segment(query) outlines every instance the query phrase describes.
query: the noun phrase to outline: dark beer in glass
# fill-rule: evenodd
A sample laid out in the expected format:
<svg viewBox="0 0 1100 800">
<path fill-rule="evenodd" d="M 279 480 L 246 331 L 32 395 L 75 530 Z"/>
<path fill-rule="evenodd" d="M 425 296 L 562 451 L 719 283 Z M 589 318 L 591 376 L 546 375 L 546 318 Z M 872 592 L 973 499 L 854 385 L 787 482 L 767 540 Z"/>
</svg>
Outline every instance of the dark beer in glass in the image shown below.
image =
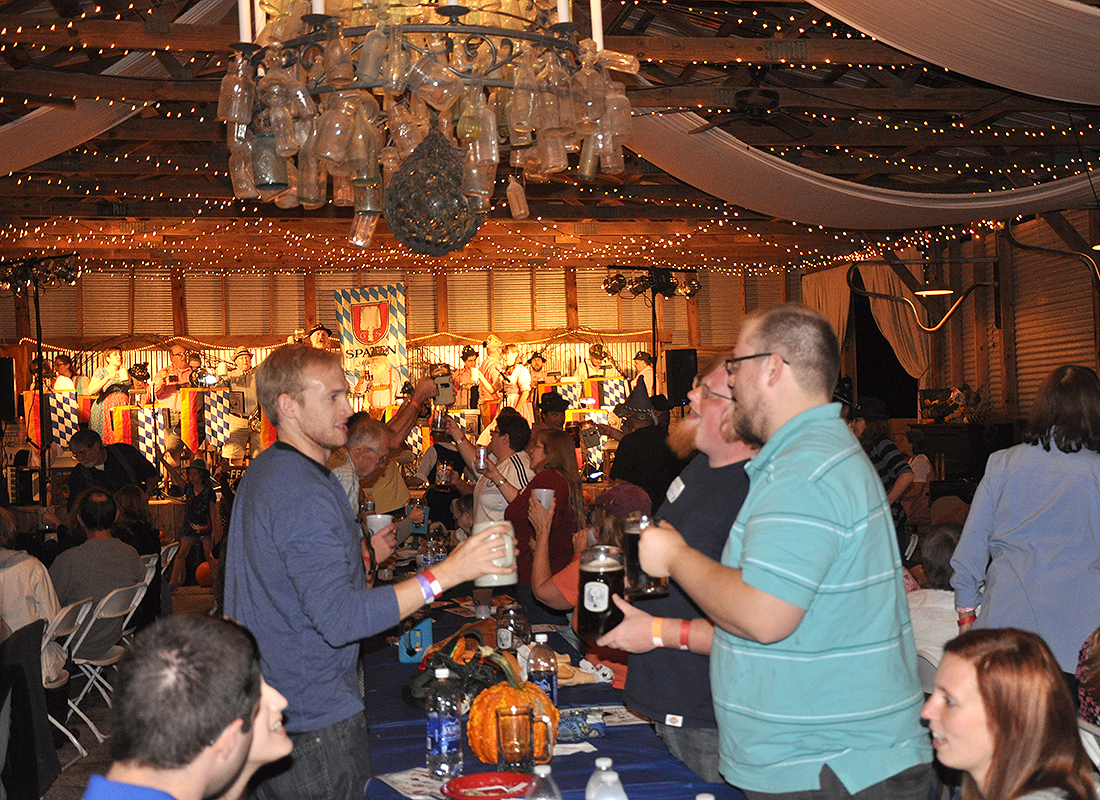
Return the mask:
<svg viewBox="0 0 1100 800">
<path fill-rule="evenodd" d="M 579 591 L 577 611 L 577 628 L 579 637 L 591 645 L 622 622 L 624 615 L 612 599 L 613 594 L 624 596 L 625 573 L 622 550 L 614 547 L 602 545 L 586 549 L 581 556 L 579 576 Z"/>
<path fill-rule="evenodd" d="M 639 548 L 641 532 L 650 525 L 650 518 L 637 512 L 633 512 L 625 519 L 623 527 L 623 542 L 625 554 L 626 595 L 631 599 L 668 596 L 667 578 L 654 578 L 643 570 L 640 563 Z"/>
</svg>

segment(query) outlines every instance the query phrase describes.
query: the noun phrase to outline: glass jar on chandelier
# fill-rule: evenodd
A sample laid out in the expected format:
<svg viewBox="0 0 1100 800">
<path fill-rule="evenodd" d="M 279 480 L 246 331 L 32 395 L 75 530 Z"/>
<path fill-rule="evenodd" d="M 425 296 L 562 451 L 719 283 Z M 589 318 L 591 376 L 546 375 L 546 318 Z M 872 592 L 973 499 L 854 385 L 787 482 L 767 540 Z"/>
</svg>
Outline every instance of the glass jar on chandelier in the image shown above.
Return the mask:
<svg viewBox="0 0 1100 800">
<path fill-rule="evenodd" d="M 369 246 L 385 190 L 433 129 L 456 149 L 455 169 L 471 213 L 479 225 L 494 193 L 502 151 L 507 153 L 509 206 L 517 218 L 528 213 L 522 183 L 569 170 L 569 153 L 581 154 L 577 177 L 586 180 L 623 171 L 622 145 L 630 140 L 630 108 L 623 84 L 610 81 L 609 70 L 637 73 L 639 63 L 633 56 L 600 49 L 591 38 L 576 44 L 574 22 L 553 22 L 555 0 L 481 0 L 472 7 L 399 5 L 355 8 L 343 19 L 313 14 L 295 27 L 292 15 L 302 10 L 302 0 L 282 0 L 283 6 L 265 5 L 270 21 L 254 45 L 237 45 L 238 55 L 221 84 L 217 118 L 226 121 L 234 195 L 317 209 L 329 201 L 329 177 L 333 184 L 333 200 L 346 205 L 348 179 L 355 190 L 356 219 L 351 232 L 352 244 Z M 267 39 L 275 32 L 288 38 L 283 42 Z M 569 11 L 567 2 L 557 3 L 558 14 Z"/>
</svg>

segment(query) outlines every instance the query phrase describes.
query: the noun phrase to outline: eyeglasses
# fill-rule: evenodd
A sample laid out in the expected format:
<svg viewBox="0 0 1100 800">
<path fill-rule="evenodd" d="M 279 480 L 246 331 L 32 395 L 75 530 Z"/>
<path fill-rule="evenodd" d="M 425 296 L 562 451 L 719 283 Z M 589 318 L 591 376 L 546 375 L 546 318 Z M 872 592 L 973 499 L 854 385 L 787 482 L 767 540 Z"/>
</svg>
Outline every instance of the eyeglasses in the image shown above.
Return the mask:
<svg viewBox="0 0 1100 800">
<path fill-rule="evenodd" d="M 771 352 L 762 352 L 745 356 L 727 359 L 725 362 L 725 368 L 728 375 L 732 376 L 737 374 L 741 362 L 749 360 L 768 357 L 774 354 Z M 782 359 L 784 363 L 790 363 L 783 359 Z"/>
<path fill-rule="evenodd" d="M 712 389 L 704 382 L 698 378 L 695 378 L 694 387 L 700 390 L 702 394 L 702 399 L 713 398 L 721 399 L 729 401 L 734 401 L 733 397 L 717 392 Z"/>
</svg>

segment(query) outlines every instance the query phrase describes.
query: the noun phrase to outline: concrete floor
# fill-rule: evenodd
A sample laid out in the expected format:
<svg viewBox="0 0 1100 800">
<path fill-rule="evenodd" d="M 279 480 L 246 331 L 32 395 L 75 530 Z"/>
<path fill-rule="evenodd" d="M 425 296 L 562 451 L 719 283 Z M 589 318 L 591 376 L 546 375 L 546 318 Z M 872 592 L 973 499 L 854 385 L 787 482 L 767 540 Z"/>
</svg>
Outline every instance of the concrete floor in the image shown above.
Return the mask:
<svg viewBox="0 0 1100 800">
<path fill-rule="evenodd" d="M 68 742 L 57 752 L 62 765 L 73 763 L 64 769 L 59 777 L 43 796 L 43 800 L 78 800 L 82 797 L 92 774 L 104 774 L 109 766 L 108 743 L 98 743 L 89 729 L 73 715 L 68 726 L 79 732 L 79 740 L 88 752 L 88 756 L 82 759 L 73 745 Z M 204 614 L 214 606 L 213 594 L 209 588 L 194 586 L 185 586 L 176 591 L 173 597 L 174 614 L 186 616 Z M 92 690 L 81 706 L 103 734 L 109 736 L 109 711 L 99 694 Z"/>
</svg>

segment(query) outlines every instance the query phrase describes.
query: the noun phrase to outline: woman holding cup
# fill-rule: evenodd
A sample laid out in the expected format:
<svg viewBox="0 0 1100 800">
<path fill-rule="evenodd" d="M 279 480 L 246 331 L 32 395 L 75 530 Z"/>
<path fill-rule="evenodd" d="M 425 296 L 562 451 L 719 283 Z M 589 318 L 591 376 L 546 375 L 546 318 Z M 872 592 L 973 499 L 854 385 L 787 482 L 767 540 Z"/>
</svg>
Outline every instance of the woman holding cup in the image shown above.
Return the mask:
<svg viewBox="0 0 1100 800">
<path fill-rule="evenodd" d="M 969 631 L 947 643 L 936 677 L 934 691 L 920 713 L 928 721 L 937 758 L 945 766 L 963 771 L 962 800 L 1096 800 L 1092 768 L 1079 737 L 1073 704 L 1066 682 L 1049 648 L 1038 635 L 1014 629 L 986 629 Z"/>
<path fill-rule="evenodd" d="M 555 507 L 549 537 L 550 568 L 554 573 L 563 569 L 573 557 L 572 533 L 585 527 L 585 505 L 572 437 L 564 431 L 540 430 L 533 435 L 527 449 L 535 475 L 527 485 L 509 504 L 504 514 L 505 520 L 510 521 L 515 529 L 519 584 L 530 585 L 535 531 L 527 517 L 531 503 L 541 503 L 544 508 L 550 508 L 553 500 Z"/>
</svg>

